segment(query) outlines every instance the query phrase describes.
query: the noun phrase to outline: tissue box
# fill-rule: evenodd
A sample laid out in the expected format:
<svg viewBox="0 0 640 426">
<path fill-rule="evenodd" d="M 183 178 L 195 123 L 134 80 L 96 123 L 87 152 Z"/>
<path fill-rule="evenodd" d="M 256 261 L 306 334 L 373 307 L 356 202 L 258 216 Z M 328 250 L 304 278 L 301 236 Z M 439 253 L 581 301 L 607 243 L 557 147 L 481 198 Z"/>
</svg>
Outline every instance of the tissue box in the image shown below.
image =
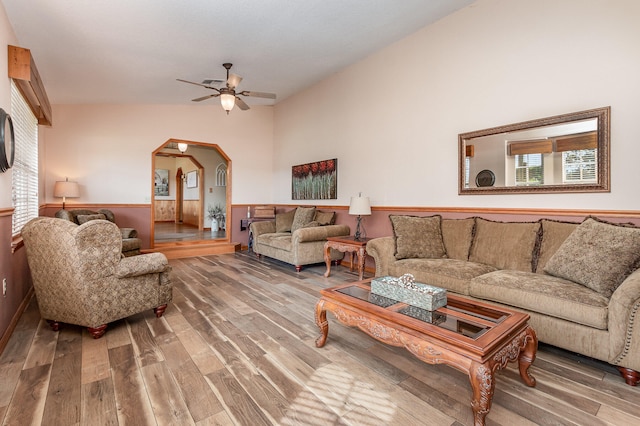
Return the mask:
<svg viewBox="0 0 640 426">
<path fill-rule="evenodd" d="M 371 284 L 371 292 L 380 295 L 430 311 L 435 310 L 447 304 L 446 290 L 442 288 L 431 286 L 426 284 L 411 282 L 411 285 L 416 288 L 406 288 L 402 283 L 400 278 L 386 276 L 372 279 Z"/>
</svg>

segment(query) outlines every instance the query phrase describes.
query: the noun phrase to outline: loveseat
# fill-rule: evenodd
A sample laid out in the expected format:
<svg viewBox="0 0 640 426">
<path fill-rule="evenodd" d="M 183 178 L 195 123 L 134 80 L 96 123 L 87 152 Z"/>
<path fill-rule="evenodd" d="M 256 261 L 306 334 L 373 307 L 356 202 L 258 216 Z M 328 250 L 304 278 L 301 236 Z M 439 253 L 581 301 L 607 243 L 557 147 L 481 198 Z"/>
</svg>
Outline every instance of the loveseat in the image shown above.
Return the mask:
<svg viewBox="0 0 640 426">
<path fill-rule="evenodd" d="M 545 219 L 534 222 L 495 222 L 481 218 L 443 219 L 439 216 L 421 217 L 390 215 L 394 236 L 373 239 L 367 245 L 367 253 L 375 259 L 376 276 L 400 276 L 406 273 L 413 274 L 416 281 L 442 287 L 451 292 L 498 305 L 503 305 L 527 313 L 540 341 L 616 365 L 628 384 L 637 385 L 640 379 L 640 272 L 640 228 L 609 223 L 590 217 L 578 224 Z"/>
<path fill-rule="evenodd" d="M 64 219 L 80 225 L 91 220 L 101 219 L 105 219 L 115 224 L 115 216 L 111 210 L 105 209 L 100 209 L 96 211 L 85 209 L 78 209 L 66 210 L 62 209 L 55 212 L 55 218 Z M 139 240 L 137 231 L 133 228 L 119 228 L 122 236 L 122 254 L 126 257 L 140 254 L 141 242 L 140 238 Z"/>
<path fill-rule="evenodd" d="M 298 272 L 306 265 L 324 262 L 324 246 L 327 237 L 350 235 L 349 225 L 335 225 L 335 212 L 326 212 L 317 210 L 313 207 L 298 207 L 287 212 L 277 213 L 274 221 L 251 222 L 250 230 L 253 241 L 253 250 L 259 257 L 263 255 L 294 265 Z M 330 249 L 330 257 L 332 261 L 340 261 L 345 254 L 337 250 Z"/>
</svg>

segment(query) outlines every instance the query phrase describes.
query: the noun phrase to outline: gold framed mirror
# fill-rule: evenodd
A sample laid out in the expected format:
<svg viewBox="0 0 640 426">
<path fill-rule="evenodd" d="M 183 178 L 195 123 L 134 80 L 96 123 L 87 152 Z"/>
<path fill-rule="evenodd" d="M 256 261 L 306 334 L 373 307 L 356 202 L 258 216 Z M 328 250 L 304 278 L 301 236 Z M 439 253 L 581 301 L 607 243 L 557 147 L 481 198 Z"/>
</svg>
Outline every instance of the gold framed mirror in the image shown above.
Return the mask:
<svg viewBox="0 0 640 426">
<path fill-rule="evenodd" d="M 459 194 L 547 193 L 552 192 L 610 192 L 610 106 L 595 109 L 539 119 L 459 134 Z"/>
</svg>

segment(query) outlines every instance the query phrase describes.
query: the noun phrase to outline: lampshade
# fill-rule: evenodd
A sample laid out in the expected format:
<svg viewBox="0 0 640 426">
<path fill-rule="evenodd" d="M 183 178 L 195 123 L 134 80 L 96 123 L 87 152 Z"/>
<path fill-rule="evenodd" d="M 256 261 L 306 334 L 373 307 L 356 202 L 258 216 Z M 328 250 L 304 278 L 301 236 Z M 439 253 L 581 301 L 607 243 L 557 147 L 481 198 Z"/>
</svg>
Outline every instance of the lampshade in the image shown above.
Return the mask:
<svg viewBox="0 0 640 426">
<path fill-rule="evenodd" d="M 370 204 L 369 197 L 362 197 L 360 192 L 359 197 L 351 197 L 349 212 L 350 215 L 360 215 L 358 216 L 367 215 L 371 215 L 371 209 Z"/>
<path fill-rule="evenodd" d="M 187 148 L 188 148 L 188 144 L 184 143 L 178 143 L 177 146 L 178 146 L 178 150 L 182 153 L 186 152 Z"/>
<path fill-rule="evenodd" d="M 231 94 L 227 93 L 222 93 L 220 96 L 221 100 L 221 104 L 224 110 L 228 113 L 234 108 L 235 104 L 235 96 Z"/>
<path fill-rule="evenodd" d="M 68 180 L 62 181 L 56 181 L 54 188 L 54 197 L 63 197 L 76 198 L 80 196 L 79 191 L 79 186 L 77 182 L 69 181 Z"/>
</svg>

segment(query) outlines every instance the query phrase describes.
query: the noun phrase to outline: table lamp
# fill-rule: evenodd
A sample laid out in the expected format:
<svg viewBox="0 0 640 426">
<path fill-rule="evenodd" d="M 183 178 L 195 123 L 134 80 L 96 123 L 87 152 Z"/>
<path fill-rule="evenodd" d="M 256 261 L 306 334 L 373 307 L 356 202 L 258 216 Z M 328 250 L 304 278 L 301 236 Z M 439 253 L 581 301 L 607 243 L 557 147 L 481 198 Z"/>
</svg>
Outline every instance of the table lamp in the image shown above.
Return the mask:
<svg viewBox="0 0 640 426">
<path fill-rule="evenodd" d="M 369 197 L 362 197 L 361 191 L 357 197 L 351 197 L 350 205 L 349 210 L 349 215 L 357 215 L 357 220 L 356 231 L 354 235 L 356 241 L 359 241 L 361 237 L 361 233 L 360 231 L 362 216 L 365 215 L 371 215 L 371 209 L 370 204 Z"/>
<path fill-rule="evenodd" d="M 64 181 L 56 181 L 54 188 L 54 197 L 62 197 L 63 199 L 62 210 L 66 209 L 65 208 L 66 197 L 73 198 L 78 198 L 80 194 L 79 193 L 79 186 L 77 182 L 69 181 L 67 177 Z"/>
</svg>

